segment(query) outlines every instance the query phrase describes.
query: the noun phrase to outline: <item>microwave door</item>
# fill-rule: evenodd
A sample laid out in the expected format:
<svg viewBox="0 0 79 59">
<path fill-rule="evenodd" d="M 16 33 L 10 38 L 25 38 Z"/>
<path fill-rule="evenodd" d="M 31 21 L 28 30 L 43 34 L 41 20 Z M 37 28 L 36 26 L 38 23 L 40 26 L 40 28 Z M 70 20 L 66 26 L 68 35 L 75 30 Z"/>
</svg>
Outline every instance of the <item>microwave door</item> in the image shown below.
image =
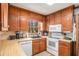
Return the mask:
<svg viewBox="0 0 79 59">
<path fill-rule="evenodd" d="M 61 32 L 61 25 L 50 25 L 49 28 L 49 32 Z"/>
</svg>

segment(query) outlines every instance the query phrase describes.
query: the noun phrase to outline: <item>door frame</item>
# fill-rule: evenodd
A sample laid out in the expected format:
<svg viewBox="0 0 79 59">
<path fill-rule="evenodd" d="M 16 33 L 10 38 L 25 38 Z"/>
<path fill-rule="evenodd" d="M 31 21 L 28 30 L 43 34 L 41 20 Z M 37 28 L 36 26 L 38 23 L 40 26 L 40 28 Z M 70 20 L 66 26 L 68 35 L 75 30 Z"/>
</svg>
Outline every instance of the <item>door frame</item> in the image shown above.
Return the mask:
<svg viewBox="0 0 79 59">
<path fill-rule="evenodd" d="M 79 55 L 78 51 L 79 47 L 79 41 L 78 43 L 79 39 L 79 19 L 78 21 L 79 17 L 79 14 L 77 14 L 76 17 L 76 56 L 78 56 Z"/>
</svg>

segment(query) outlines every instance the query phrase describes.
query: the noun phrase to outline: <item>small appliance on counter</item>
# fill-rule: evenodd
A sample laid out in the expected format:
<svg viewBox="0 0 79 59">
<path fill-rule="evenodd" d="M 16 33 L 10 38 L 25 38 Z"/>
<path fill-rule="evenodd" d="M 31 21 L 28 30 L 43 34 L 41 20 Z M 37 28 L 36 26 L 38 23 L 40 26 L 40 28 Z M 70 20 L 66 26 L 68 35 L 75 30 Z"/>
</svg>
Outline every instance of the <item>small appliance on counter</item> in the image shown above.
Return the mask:
<svg viewBox="0 0 79 59">
<path fill-rule="evenodd" d="M 48 36 L 49 31 L 48 33 L 48 31 L 43 31 L 42 35 L 44 36 Z"/>
<path fill-rule="evenodd" d="M 17 31 L 15 32 L 16 36 L 16 40 L 17 39 L 23 38 L 23 32 Z"/>
<path fill-rule="evenodd" d="M 16 39 L 17 39 L 21 38 L 19 36 L 20 32 L 18 31 L 16 31 L 15 35 L 16 33 Z"/>
<path fill-rule="evenodd" d="M 10 35 L 9 38 L 9 40 L 15 40 L 16 39 L 16 35 Z"/>
</svg>

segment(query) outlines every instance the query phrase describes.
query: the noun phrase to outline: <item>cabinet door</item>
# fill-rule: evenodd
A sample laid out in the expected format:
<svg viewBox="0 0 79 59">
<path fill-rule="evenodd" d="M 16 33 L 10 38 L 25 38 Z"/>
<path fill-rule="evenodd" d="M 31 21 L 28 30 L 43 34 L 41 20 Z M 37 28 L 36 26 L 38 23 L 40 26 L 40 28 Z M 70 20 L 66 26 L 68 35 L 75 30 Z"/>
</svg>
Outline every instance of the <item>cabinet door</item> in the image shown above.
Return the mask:
<svg viewBox="0 0 79 59">
<path fill-rule="evenodd" d="M 28 31 L 29 27 L 29 21 L 28 23 L 29 17 L 29 12 L 28 12 L 24 10 L 20 10 L 20 30 L 23 31 Z"/>
<path fill-rule="evenodd" d="M 61 14 L 62 16 L 61 11 L 59 11 L 55 13 L 55 24 L 61 24 Z"/>
<path fill-rule="evenodd" d="M 45 38 L 42 38 L 40 41 L 40 52 L 47 50 L 46 49 L 46 42 Z"/>
<path fill-rule="evenodd" d="M 31 15 L 30 15 L 32 20 L 36 20 L 37 22 L 37 14 L 32 12 L 31 11 Z"/>
<path fill-rule="evenodd" d="M 46 31 L 46 23 L 47 25 L 45 16 L 43 16 L 43 23 L 42 21 L 43 25 L 43 31 Z"/>
<path fill-rule="evenodd" d="M 73 7 L 68 7 L 70 8 L 67 8 L 63 10 L 62 11 L 62 20 L 63 32 L 68 31 L 72 31 L 72 17 L 73 11 Z"/>
<path fill-rule="evenodd" d="M 9 6 L 9 30 L 12 31 L 19 31 L 19 14 L 20 10 L 19 12 L 18 8 L 11 6 Z"/>
<path fill-rule="evenodd" d="M 56 24 L 55 23 L 55 17 L 53 13 L 52 15 L 50 15 L 49 21 L 50 25 Z"/>
<path fill-rule="evenodd" d="M 37 21 L 42 22 L 43 22 L 43 16 L 39 14 L 37 14 Z"/>
<path fill-rule="evenodd" d="M 46 28 L 47 32 L 49 27 L 50 21 L 49 20 L 50 18 L 51 17 L 47 16 L 45 22 L 46 22 L 46 26 L 45 24 Z"/>
<path fill-rule="evenodd" d="M 32 55 L 34 55 L 40 52 L 39 49 L 39 40 L 33 40 L 32 43 Z"/>
<path fill-rule="evenodd" d="M 2 27 L 2 31 L 8 31 L 8 3 L 1 3 L 1 19 Z"/>
<path fill-rule="evenodd" d="M 69 19 L 72 17 L 67 16 L 63 16 L 62 24 L 63 28 L 63 32 L 70 31 L 72 31 L 72 19 Z"/>
<path fill-rule="evenodd" d="M 69 54 L 68 47 L 62 46 L 60 46 L 59 49 L 59 56 L 68 56 Z"/>
<path fill-rule="evenodd" d="M 71 51 L 72 51 L 70 47 L 71 43 L 68 43 L 63 41 L 59 41 L 59 56 L 70 56 L 71 55 Z"/>
<path fill-rule="evenodd" d="M 42 18 L 43 16 L 39 14 L 31 12 L 31 19 L 42 22 L 44 20 Z"/>
</svg>

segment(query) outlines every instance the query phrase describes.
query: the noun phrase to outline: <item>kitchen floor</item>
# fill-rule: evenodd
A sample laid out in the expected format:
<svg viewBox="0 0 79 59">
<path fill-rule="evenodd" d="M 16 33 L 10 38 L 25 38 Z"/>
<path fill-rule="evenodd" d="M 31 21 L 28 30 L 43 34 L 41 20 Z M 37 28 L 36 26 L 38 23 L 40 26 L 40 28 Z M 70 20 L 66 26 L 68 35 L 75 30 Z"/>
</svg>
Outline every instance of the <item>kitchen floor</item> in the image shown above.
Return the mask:
<svg viewBox="0 0 79 59">
<path fill-rule="evenodd" d="M 46 51 L 45 51 L 43 52 L 42 52 L 38 54 L 34 55 L 35 56 L 55 56 L 51 54 Z"/>
</svg>

